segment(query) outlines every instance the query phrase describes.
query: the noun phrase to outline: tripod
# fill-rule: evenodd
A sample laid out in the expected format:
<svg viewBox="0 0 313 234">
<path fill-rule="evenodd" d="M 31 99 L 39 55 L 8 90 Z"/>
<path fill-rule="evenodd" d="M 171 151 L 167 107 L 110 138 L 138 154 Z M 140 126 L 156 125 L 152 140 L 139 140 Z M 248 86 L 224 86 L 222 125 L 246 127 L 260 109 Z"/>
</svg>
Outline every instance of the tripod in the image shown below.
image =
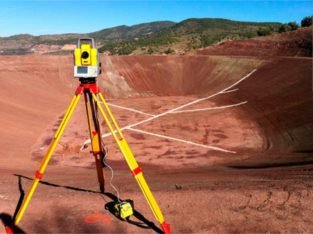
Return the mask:
<svg viewBox="0 0 313 234">
<path fill-rule="evenodd" d="M 103 161 L 106 155 L 101 137 L 100 126 L 98 119 L 98 112 L 99 110 L 125 159 L 143 194 L 147 201 L 156 219 L 160 224 L 165 234 L 166 233 L 170 233 L 170 225 L 165 222 L 163 215 L 152 193 L 134 156 L 117 123 L 97 85 L 96 79 L 85 78 L 81 78 L 80 83 L 60 124 L 57 130 L 46 154 L 44 157 L 40 167 L 35 173 L 35 177 L 19 210 L 13 223 L 17 225 L 20 221 L 32 197 L 35 190 L 45 171 L 53 153 L 63 133 L 77 106 L 82 95 L 84 95 L 85 104 L 91 142 L 93 155 L 95 155 L 97 174 L 100 190 L 103 194 L 104 190 L 104 186 Z M 8 227 L 7 232 L 11 231 Z"/>
</svg>

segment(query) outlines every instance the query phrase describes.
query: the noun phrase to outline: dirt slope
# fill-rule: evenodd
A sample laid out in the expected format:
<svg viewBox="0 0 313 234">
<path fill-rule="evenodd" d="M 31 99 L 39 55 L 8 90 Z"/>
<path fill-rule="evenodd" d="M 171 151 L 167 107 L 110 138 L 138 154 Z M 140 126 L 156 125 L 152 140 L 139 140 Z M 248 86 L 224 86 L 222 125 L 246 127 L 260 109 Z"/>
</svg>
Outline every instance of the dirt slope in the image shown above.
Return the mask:
<svg viewBox="0 0 313 234">
<path fill-rule="evenodd" d="M 301 28 L 296 31 L 287 32 L 279 34 L 270 35 L 270 36 L 259 37 L 252 39 L 244 40 L 226 41 L 210 47 L 196 51 L 198 55 L 228 55 L 251 56 L 260 56 L 264 57 L 281 56 L 289 56 L 308 57 L 312 57 L 312 33 L 313 27 L 309 27 L 305 28 Z"/>
<path fill-rule="evenodd" d="M 290 59 L 277 59 L 258 70 L 253 76 L 250 82 L 243 83 L 237 87 L 242 91 L 238 93 L 238 97 L 249 100 L 248 108 L 247 112 L 260 123 L 265 132 L 265 136 L 270 136 L 268 148 L 271 150 L 286 150 L 303 152 L 308 151 L 312 151 L 313 147 L 312 139 L 313 135 L 313 112 L 310 110 L 313 102 L 312 81 L 310 77 L 312 74 L 312 59 Z"/>
<path fill-rule="evenodd" d="M 217 57 L 197 56 L 118 56 L 110 58 L 112 62 L 116 72 L 126 78 L 129 85 L 139 93 L 144 92 L 160 96 L 187 95 L 201 95 L 213 93 L 217 91 L 222 87 L 230 84 L 258 66 L 262 61 L 258 59 L 248 58 L 241 58 Z"/>
<path fill-rule="evenodd" d="M 310 86 L 312 70 L 310 59 L 298 59 L 284 58 L 265 61 L 256 58 L 215 56 L 150 56 L 138 57 L 103 57 L 105 71 L 99 79 L 99 83 L 109 101 L 118 106 L 133 108 L 156 116 L 190 102 L 213 95 L 211 98 L 181 109 L 182 113 L 169 114 L 138 126 L 141 130 L 207 145 L 213 146 L 247 155 L 251 152 L 271 154 L 284 152 L 290 154 L 298 151 L 302 158 L 312 151 L 312 112 L 308 111 L 313 101 Z M 78 82 L 71 78 L 70 57 L 45 57 L 27 56 L 25 57 L 2 57 L 0 72 L 4 88 L 1 94 L 1 124 L 6 127 L 1 128 L 2 142 L 1 153 L 7 157 L 1 159 L 5 165 L 5 160 L 20 161 L 12 147 L 18 149 L 27 161 L 32 158 L 40 161 Z M 220 163 L 226 163 L 224 157 L 220 157 L 218 152 L 172 141 L 165 144 L 166 140 L 136 132 L 127 131 L 125 133 L 128 137 L 140 162 L 145 163 L 175 165 L 179 167 L 185 165 L 196 165 Z M 80 152 L 81 144 L 89 137 L 86 126 L 79 123 L 86 122 L 82 102 L 57 150 L 57 161 L 72 165 L 93 165 L 93 159 L 88 157 L 89 149 Z M 143 120 L 146 116 L 112 107 L 113 111 L 122 127 Z M 218 93 L 239 80 L 254 69 L 258 69 L 247 80 L 235 86 L 235 92 Z M 215 107 L 231 105 L 240 103 L 244 105 L 223 110 L 214 110 Z M 112 140 L 108 139 L 113 153 L 120 155 Z M 117 99 L 115 97 L 133 97 L 133 99 Z M 213 107 L 212 111 L 200 110 Z M 201 111 L 187 112 L 194 109 Z M 180 158 L 178 165 L 176 156 Z"/>
<path fill-rule="evenodd" d="M 30 151 L 30 147 L 33 143 L 52 120 L 63 111 L 65 105 L 70 97 L 72 88 L 72 75 L 67 68 L 72 59 L 65 57 L 36 57 L 31 56 L 23 57 L 0 57 L 0 77 L 2 85 L 2 90 L 0 93 L 0 98 L 1 114 L 0 118 L 1 128 L 1 144 L 0 151 L 2 156 L 0 161 L 4 163 L 8 160 L 20 159 L 17 155 L 17 150 L 24 158 Z"/>
</svg>

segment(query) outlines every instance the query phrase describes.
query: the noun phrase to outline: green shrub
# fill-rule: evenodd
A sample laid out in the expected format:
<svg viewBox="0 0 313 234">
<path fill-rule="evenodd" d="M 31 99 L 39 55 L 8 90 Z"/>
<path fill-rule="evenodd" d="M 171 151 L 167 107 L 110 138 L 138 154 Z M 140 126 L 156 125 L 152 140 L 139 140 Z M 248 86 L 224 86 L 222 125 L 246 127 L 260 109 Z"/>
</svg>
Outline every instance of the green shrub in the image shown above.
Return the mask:
<svg viewBox="0 0 313 234">
<path fill-rule="evenodd" d="M 272 29 L 269 27 L 260 27 L 257 31 L 258 36 L 263 36 L 270 35 L 272 33 Z"/>
<path fill-rule="evenodd" d="M 170 54 L 176 51 L 172 50 L 174 49 L 169 48 L 163 52 L 166 54 Z"/>
<path fill-rule="evenodd" d="M 147 52 L 149 53 L 147 54 L 153 54 L 154 50 L 150 47 L 149 47 Z"/>
<path fill-rule="evenodd" d="M 303 27 L 307 27 L 312 25 L 313 16 L 306 16 L 308 17 L 304 17 L 301 22 L 301 26 Z"/>
<path fill-rule="evenodd" d="M 291 31 L 296 30 L 297 30 L 299 26 L 294 20 L 293 22 L 289 22 L 288 25 L 290 27 Z"/>
<path fill-rule="evenodd" d="M 137 48 L 130 44 L 124 44 L 122 47 L 117 50 L 117 54 L 122 55 L 127 55 L 132 53 L 132 52 Z"/>
<path fill-rule="evenodd" d="M 291 31 L 291 27 L 287 24 L 284 24 L 280 26 L 278 31 L 279 33 Z"/>
</svg>

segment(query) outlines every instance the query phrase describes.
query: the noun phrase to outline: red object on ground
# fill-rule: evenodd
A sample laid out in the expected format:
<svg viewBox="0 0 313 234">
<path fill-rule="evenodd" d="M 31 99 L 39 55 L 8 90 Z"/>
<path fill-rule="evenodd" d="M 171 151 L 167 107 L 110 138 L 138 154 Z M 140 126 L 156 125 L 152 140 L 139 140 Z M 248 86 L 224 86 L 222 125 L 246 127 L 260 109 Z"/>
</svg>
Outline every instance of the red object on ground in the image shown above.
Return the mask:
<svg viewBox="0 0 313 234">
<path fill-rule="evenodd" d="M 7 226 L 5 228 L 7 234 L 14 234 L 14 233 L 11 227 Z"/>
<path fill-rule="evenodd" d="M 164 221 L 161 225 L 163 230 L 165 234 L 170 234 L 171 233 L 170 228 L 170 224 L 168 224 L 165 222 Z"/>
<path fill-rule="evenodd" d="M 101 213 L 99 212 L 95 212 L 89 215 L 84 218 L 84 222 L 88 224 L 94 224 L 98 223 L 102 221 L 106 223 L 106 224 L 110 224 L 111 222 L 111 220 L 109 216 Z"/>
</svg>

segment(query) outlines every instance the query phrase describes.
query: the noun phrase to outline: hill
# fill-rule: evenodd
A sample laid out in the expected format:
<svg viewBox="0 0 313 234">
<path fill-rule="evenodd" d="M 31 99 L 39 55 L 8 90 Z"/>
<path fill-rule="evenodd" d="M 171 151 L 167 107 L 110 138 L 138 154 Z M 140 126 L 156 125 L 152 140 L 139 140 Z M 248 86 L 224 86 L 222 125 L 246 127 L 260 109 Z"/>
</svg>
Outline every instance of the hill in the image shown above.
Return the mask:
<svg viewBox="0 0 313 234">
<path fill-rule="evenodd" d="M 101 51 L 108 51 L 112 54 L 157 54 L 164 53 L 168 54 L 173 52 L 182 53 L 209 46 L 223 39 L 234 39 L 249 38 L 257 36 L 259 31 L 265 28 L 271 31 L 277 31 L 281 23 L 262 23 L 233 21 L 224 19 L 216 19 L 204 18 L 202 19 L 188 19 L 178 23 L 167 21 L 161 21 L 128 26 L 123 25 L 90 33 L 82 34 L 73 34 L 50 35 L 34 36 L 26 34 L 0 38 L 0 54 L 4 55 L 21 54 L 29 54 L 34 53 L 36 54 L 67 53 L 72 47 L 65 46 L 69 44 L 75 45 L 77 38 L 87 36 L 96 38 L 98 47 Z"/>
<path fill-rule="evenodd" d="M 277 33 L 272 35 L 261 37 L 254 38 L 247 40 L 235 40 L 223 41 L 213 46 L 206 48 L 198 50 L 196 54 L 203 55 L 229 55 L 252 56 L 285 56 L 312 57 L 312 33 L 313 27 L 301 28 L 295 31 L 281 33 L 279 34 Z"/>
<path fill-rule="evenodd" d="M 168 21 L 159 21 L 157 22 L 145 23 L 132 26 L 121 26 L 105 29 L 95 32 L 83 34 L 72 33 L 56 35 L 49 35 L 33 36 L 28 34 L 24 34 L 16 35 L 8 37 L 0 37 L 0 54 L 4 55 L 23 54 L 28 54 L 33 53 L 37 54 L 54 53 L 61 53 L 67 50 L 65 46 L 68 44 L 76 44 L 77 38 L 84 37 L 95 37 L 97 40 L 97 46 L 101 47 L 106 44 L 113 40 L 115 42 L 123 41 L 153 33 L 170 27 L 176 23 Z"/>
<path fill-rule="evenodd" d="M 119 42 L 111 41 L 100 48 L 100 51 L 108 50 L 112 54 L 161 54 L 179 53 L 182 54 L 200 48 L 206 47 L 226 38 L 230 39 L 249 38 L 258 36 L 258 32 L 263 28 L 267 28 L 271 31 L 277 31 L 281 23 L 266 23 L 244 22 L 234 21 L 223 19 L 206 18 L 200 19 L 193 18 L 185 20 L 174 25 L 151 34 L 143 35 L 142 37 L 125 40 Z"/>
</svg>

